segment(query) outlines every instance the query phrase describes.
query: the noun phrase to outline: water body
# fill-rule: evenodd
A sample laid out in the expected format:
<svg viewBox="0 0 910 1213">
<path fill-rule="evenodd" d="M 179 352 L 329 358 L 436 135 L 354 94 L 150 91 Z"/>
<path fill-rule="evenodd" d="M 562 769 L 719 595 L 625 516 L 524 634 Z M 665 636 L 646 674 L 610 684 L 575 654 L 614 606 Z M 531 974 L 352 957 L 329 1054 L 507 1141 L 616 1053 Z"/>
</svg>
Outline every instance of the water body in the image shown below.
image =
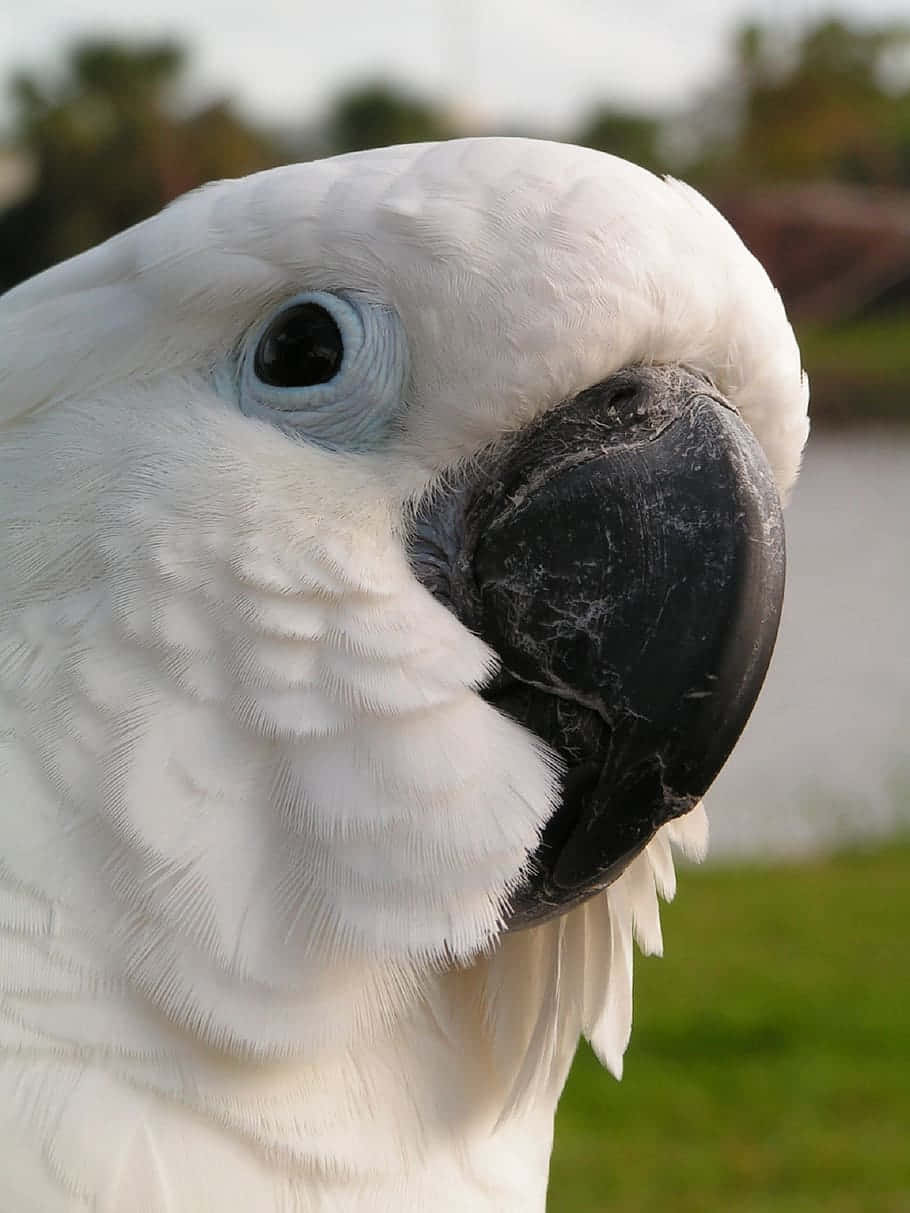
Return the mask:
<svg viewBox="0 0 910 1213">
<path fill-rule="evenodd" d="M 737 749 L 706 798 L 712 825 L 712 856 L 717 859 L 760 854 L 797 856 L 910 829 L 910 436 L 897 432 L 812 436 L 803 471 L 787 514 L 788 582 L 779 640 L 762 695 Z"/>
</svg>

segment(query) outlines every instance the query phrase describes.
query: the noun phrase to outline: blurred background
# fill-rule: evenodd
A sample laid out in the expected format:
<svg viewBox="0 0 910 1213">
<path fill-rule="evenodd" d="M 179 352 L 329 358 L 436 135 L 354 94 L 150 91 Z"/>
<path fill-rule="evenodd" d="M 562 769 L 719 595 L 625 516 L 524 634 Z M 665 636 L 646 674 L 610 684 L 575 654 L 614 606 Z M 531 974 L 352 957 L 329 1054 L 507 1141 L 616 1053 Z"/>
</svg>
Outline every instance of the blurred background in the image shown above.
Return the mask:
<svg viewBox="0 0 910 1213">
<path fill-rule="evenodd" d="M 0 290 L 158 210 L 166 201 L 205 180 L 372 145 L 472 134 L 540 135 L 594 146 L 692 181 L 727 215 L 779 285 L 798 331 L 812 387 L 813 434 L 788 518 L 790 577 L 780 640 L 766 688 L 737 751 L 711 792 L 712 857 L 706 868 L 682 872 L 679 902 L 665 912 L 666 960 L 638 961 L 635 1026 L 624 1082 L 618 1086 L 582 1050 L 558 1115 L 550 1213 L 598 1211 L 910 1213 L 910 157 L 910 1 L 855 0 L 836 9 L 784 0 L 654 0 L 637 6 L 593 0 L 387 0 L 328 6 L 282 0 L 232 1 L 120 0 L 115 20 L 102 0 L 32 0 L 7 4 L 0 53 Z"/>
</svg>

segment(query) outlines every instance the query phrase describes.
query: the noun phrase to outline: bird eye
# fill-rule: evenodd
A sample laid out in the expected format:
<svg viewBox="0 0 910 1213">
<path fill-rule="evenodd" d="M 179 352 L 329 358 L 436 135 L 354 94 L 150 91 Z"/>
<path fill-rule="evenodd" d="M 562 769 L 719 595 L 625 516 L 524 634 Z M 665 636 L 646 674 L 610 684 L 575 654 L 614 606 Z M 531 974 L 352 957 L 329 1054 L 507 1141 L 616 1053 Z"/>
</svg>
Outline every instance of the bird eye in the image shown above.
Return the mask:
<svg viewBox="0 0 910 1213">
<path fill-rule="evenodd" d="M 408 373 L 408 353 L 406 337 L 397 311 L 386 303 L 353 291 L 309 291 L 293 296 L 248 332 L 233 361 L 233 370 L 219 382 L 235 396 L 243 413 L 265 420 L 310 441 L 331 449 L 364 450 L 379 444 L 392 429 L 403 407 Z"/>
<path fill-rule="evenodd" d="M 337 323 L 327 309 L 313 302 L 304 302 L 288 308 L 273 320 L 260 339 L 255 352 L 254 365 L 255 374 L 264 384 L 284 388 L 306 387 L 326 383 L 338 373 L 344 354 L 344 343 Z"/>
</svg>

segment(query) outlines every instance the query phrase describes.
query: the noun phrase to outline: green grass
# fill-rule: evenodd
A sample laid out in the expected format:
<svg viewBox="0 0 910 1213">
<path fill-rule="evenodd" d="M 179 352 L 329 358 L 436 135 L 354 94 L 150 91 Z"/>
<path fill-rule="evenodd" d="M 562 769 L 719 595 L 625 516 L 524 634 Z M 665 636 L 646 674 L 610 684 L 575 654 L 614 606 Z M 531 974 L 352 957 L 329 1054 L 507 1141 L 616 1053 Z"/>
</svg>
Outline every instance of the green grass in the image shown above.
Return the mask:
<svg viewBox="0 0 910 1213">
<path fill-rule="evenodd" d="M 799 336 L 805 364 L 823 370 L 864 373 L 910 377 L 910 312 L 899 311 L 834 327 L 801 330 Z"/>
<path fill-rule="evenodd" d="M 664 911 L 666 959 L 636 960 L 635 1024 L 623 1082 L 616 1084 L 585 1048 L 579 1054 L 558 1113 L 549 1213 L 826 1213 L 910 1213 L 910 843 L 800 865 L 683 872 L 677 902 Z"/>
<path fill-rule="evenodd" d="M 898 311 L 828 328 L 803 327 L 798 333 L 804 366 L 809 376 L 812 393 L 810 411 L 816 421 L 853 424 L 874 420 L 910 423 L 910 311 Z"/>
</svg>

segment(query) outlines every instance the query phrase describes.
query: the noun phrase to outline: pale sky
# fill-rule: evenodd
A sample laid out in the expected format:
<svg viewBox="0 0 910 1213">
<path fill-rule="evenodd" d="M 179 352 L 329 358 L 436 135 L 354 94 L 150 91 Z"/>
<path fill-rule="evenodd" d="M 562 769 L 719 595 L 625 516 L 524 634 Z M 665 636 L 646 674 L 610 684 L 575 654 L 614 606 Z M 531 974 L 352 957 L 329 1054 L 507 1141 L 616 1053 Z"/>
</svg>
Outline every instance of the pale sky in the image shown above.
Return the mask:
<svg viewBox="0 0 910 1213">
<path fill-rule="evenodd" d="M 53 65 L 67 39 L 99 31 L 124 36 L 175 35 L 192 48 L 191 74 L 205 93 L 229 93 L 256 117 L 288 123 L 313 118 L 337 88 L 372 75 L 388 77 L 456 103 L 483 121 L 524 123 L 541 132 L 557 130 L 599 99 L 639 108 L 676 108 L 722 73 L 730 31 L 747 18 L 799 25 L 833 10 L 863 23 L 910 18 L 910 0 L 854 0 L 835 3 L 813 0 L 487 0 L 169 0 L 93 0 L 0 0 L 0 87 L 14 68 L 44 69 Z M 0 103 L 0 117 L 7 113 L 5 96 Z"/>
</svg>

